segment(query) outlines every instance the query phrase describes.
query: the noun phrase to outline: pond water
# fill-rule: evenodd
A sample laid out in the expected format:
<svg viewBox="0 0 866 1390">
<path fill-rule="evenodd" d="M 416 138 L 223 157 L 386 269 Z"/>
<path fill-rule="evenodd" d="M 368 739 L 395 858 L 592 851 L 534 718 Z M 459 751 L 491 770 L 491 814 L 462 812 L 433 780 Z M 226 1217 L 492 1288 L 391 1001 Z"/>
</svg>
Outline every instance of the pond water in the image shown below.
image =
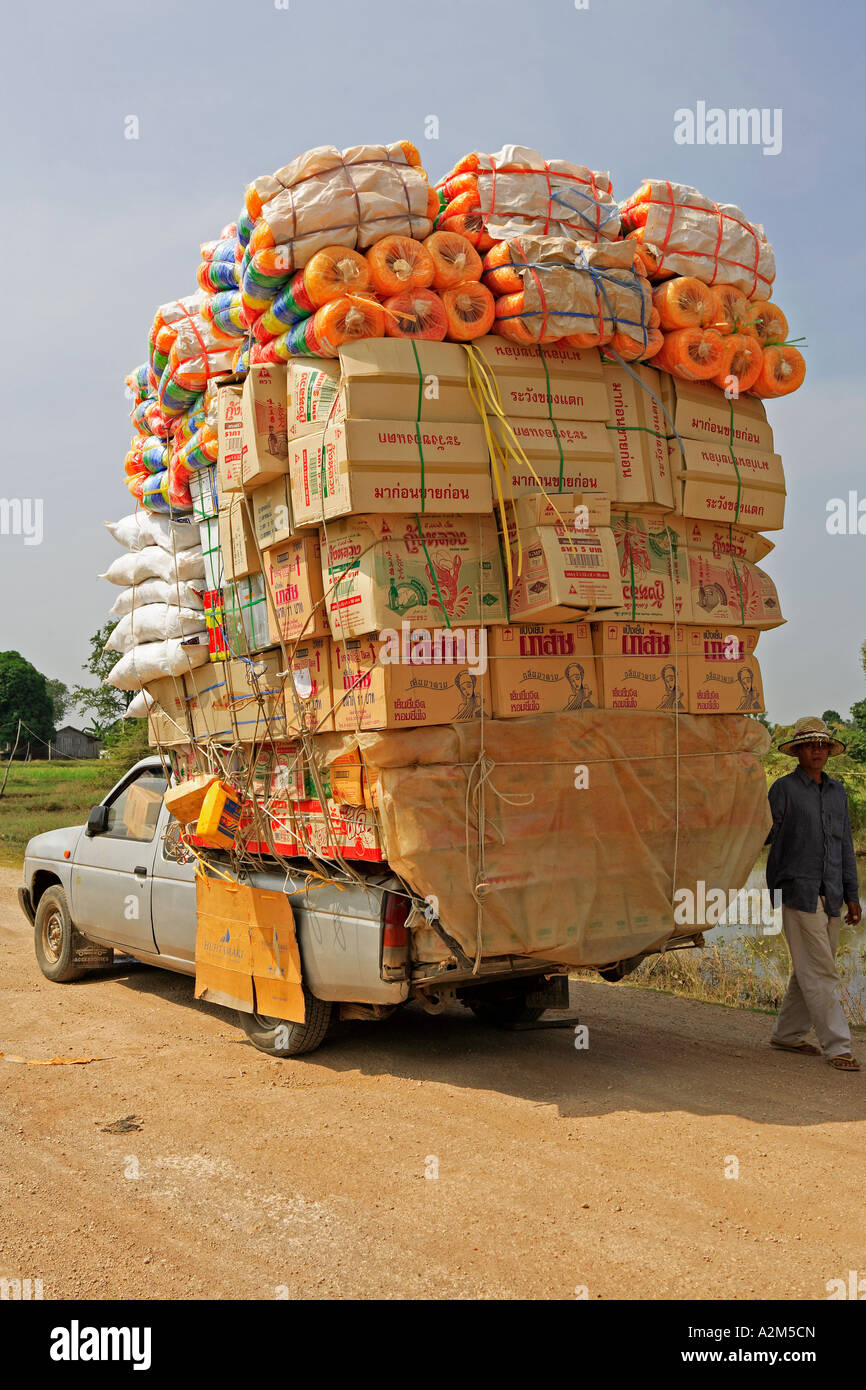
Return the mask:
<svg viewBox="0 0 866 1390">
<path fill-rule="evenodd" d="M 749 921 L 747 912 L 745 918 L 705 931 L 705 940 L 708 945 L 734 944 L 745 968 L 765 977 L 774 971 L 784 977 L 790 973 L 790 960 L 784 935 L 774 928 L 781 925 L 780 920 L 769 927 Z M 847 996 L 866 1009 L 866 915 L 856 929 L 844 925 L 844 911 L 838 958 L 840 974 L 845 978 Z M 750 874 L 745 888 L 759 890 L 766 889 L 766 850 Z M 862 900 L 866 884 L 866 856 L 857 855 L 858 872 Z"/>
</svg>

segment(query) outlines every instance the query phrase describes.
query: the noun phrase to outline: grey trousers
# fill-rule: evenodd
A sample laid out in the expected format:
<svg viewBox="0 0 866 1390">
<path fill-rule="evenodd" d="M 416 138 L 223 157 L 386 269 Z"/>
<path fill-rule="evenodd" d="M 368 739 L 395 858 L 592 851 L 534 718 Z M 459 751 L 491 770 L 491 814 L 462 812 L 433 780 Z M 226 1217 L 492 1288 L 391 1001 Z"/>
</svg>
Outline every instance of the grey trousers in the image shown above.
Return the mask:
<svg viewBox="0 0 866 1390">
<path fill-rule="evenodd" d="M 840 982 L 835 961 L 841 926 L 841 916 L 829 917 L 820 898 L 818 911 L 810 913 L 783 906 L 783 928 L 791 956 L 793 970 L 772 1037 L 775 1042 L 789 1044 L 803 1041 L 811 1023 L 825 1057 L 829 1059 L 851 1051 L 851 1035 L 840 1000 Z"/>
</svg>

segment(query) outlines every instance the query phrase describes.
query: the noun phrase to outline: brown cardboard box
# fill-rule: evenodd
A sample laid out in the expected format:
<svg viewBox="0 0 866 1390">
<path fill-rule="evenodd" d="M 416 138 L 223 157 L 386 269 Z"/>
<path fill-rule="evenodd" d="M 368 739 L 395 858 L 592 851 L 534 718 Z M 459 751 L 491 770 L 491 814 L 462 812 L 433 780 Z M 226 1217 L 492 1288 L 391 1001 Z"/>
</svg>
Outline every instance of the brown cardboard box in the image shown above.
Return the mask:
<svg viewBox="0 0 866 1390">
<path fill-rule="evenodd" d="M 618 506 L 639 507 L 669 512 L 675 507 L 669 459 L 668 442 L 671 426 L 664 413 L 660 372 L 634 363 L 628 372 L 615 363 L 603 363 L 603 371 L 609 402 L 607 428 L 615 459 L 615 498 Z"/>
<path fill-rule="evenodd" d="M 606 421 L 608 412 L 606 391 L 602 375 L 600 356 L 597 349 L 579 350 L 560 345 L 544 346 L 520 345 L 493 333 L 474 341 L 472 346 L 483 358 L 495 376 L 503 408 L 507 415 L 548 418 L 551 414 L 558 420 L 587 420 Z"/>
<path fill-rule="evenodd" d="M 234 742 L 235 735 L 232 714 L 231 690 L 227 669 L 235 663 L 221 662 L 204 665 L 184 677 L 195 739 Z"/>
<path fill-rule="evenodd" d="M 284 697 L 283 658 L 280 650 L 260 654 L 248 661 L 228 661 L 226 666 L 230 705 L 238 740 L 243 743 L 256 743 L 270 739 L 287 737 L 286 713 Z"/>
<path fill-rule="evenodd" d="M 242 388 L 238 385 L 223 385 L 218 389 L 217 402 L 218 456 L 217 465 L 218 496 L 221 500 L 229 493 L 241 491 L 242 435 Z"/>
<path fill-rule="evenodd" d="M 488 641 L 493 716 L 505 718 L 567 710 L 578 710 L 600 707 L 600 697 L 589 623 L 583 622 L 556 624 L 514 624 L 489 630 Z"/>
<path fill-rule="evenodd" d="M 148 709 L 148 742 L 150 746 L 162 745 L 169 747 L 189 743 L 192 728 L 186 695 L 185 677 L 166 677 L 147 684 L 146 689 L 154 702 Z"/>
<path fill-rule="evenodd" d="M 286 394 L 287 368 L 281 364 L 254 364 L 249 369 L 242 390 L 242 478 L 244 489 L 250 491 L 288 473 L 288 448 Z"/>
<path fill-rule="evenodd" d="M 344 424 L 294 441 L 289 448 L 293 519 L 296 526 L 318 525 L 322 520 L 355 513 L 489 513 L 492 509 L 489 455 L 481 423 L 453 422 L 416 426 L 414 421 L 349 420 Z"/>
<path fill-rule="evenodd" d="M 341 424 L 345 419 L 345 399 L 340 390 L 341 376 L 339 361 L 324 359 L 294 358 L 288 363 L 287 382 L 288 435 L 289 441 L 324 429 L 326 423 Z"/>
<path fill-rule="evenodd" d="M 270 597 L 267 607 L 269 639 L 271 644 L 290 643 L 300 637 L 311 638 L 329 635 L 329 630 L 323 597 L 322 570 L 319 540 L 316 535 L 306 534 L 269 548 L 263 555 Z"/>
<path fill-rule="evenodd" d="M 745 556 L 763 555 L 770 545 L 763 536 L 730 527 L 682 518 L 672 518 L 671 529 L 686 538 L 686 565 L 690 603 L 685 619 L 690 623 L 762 629 L 776 627 L 784 622 L 775 585 L 769 575 Z"/>
<path fill-rule="evenodd" d="M 243 578 L 260 571 L 261 566 L 255 538 L 248 514 L 248 502 L 242 497 L 232 497 L 220 510 L 218 519 L 220 543 L 223 560 L 225 582 Z"/>
<path fill-rule="evenodd" d="M 382 644 L 366 637 L 332 642 L 332 675 L 335 699 L 339 702 L 335 711 L 335 730 L 344 731 L 396 728 L 460 722 L 481 717 L 483 709 L 489 716 L 492 707 L 488 672 L 472 672 L 465 661 L 413 661 L 396 664 L 383 664 L 380 658 Z"/>
<path fill-rule="evenodd" d="M 599 661 L 603 704 L 605 709 L 666 710 L 688 711 L 688 675 L 683 628 L 669 624 L 618 622 L 592 623 L 594 650 Z"/>
<path fill-rule="evenodd" d="M 294 533 L 292 521 L 289 479 L 286 475 L 258 488 L 252 493 L 250 500 L 253 516 L 253 528 L 260 547 L 264 549 L 288 540 Z"/>
<path fill-rule="evenodd" d="M 614 510 L 611 514 L 611 525 L 617 549 L 618 570 L 623 586 L 623 602 L 606 615 L 609 619 L 660 622 L 673 622 L 674 618 L 685 621 L 690 615 L 684 549 L 679 536 L 667 523 L 667 516 L 657 513 Z"/>
<path fill-rule="evenodd" d="M 735 450 L 736 468 L 729 449 L 723 442 L 710 444 L 684 438 L 682 455 L 675 440 L 672 446 L 672 472 L 678 480 L 682 515 L 713 521 L 728 521 L 742 529 L 765 530 L 782 529 L 785 503 L 785 483 L 781 457 L 777 454 L 738 446 Z"/>
<path fill-rule="evenodd" d="M 689 438 L 727 446 L 731 440 L 732 429 L 734 449 L 757 450 L 772 453 L 774 449 L 773 431 L 767 419 L 763 401 L 753 396 L 743 395 L 734 401 L 728 400 L 722 390 L 706 382 L 689 382 L 670 377 L 674 388 L 676 404 L 674 422 L 678 434 L 684 439 Z"/>
<path fill-rule="evenodd" d="M 386 337 L 343 344 L 339 354 L 342 377 L 342 406 L 345 419 L 388 420 L 421 420 L 425 422 L 478 422 L 478 412 L 471 398 L 467 383 L 467 357 L 460 344 Z"/>
<path fill-rule="evenodd" d="M 292 674 L 285 687 L 286 728 L 290 736 L 304 729 L 318 733 L 332 732 L 334 728 L 331 647 L 330 638 L 305 638 L 293 650 L 290 660 Z"/>
<path fill-rule="evenodd" d="M 689 627 L 685 628 L 688 675 L 688 710 L 692 713 L 722 713 L 763 712 L 765 708 L 761 675 L 755 652 L 759 634 L 754 629 L 723 627 Z"/>
<path fill-rule="evenodd" d="M 247 1012 L 258 1010 L 262 1015 L 300 1022 L 305 1019 L 305 1004 L 301 979 L 301 966 L 290 902 L 285 893 L 199 876 L 196 885 L 197 924 L 195 957 L 196 965 L 195 997 Z"/>
<path fill-rule="evenodd" d="M 515 509 L 508 509 L 508 542 L 514 579 L 509 595 L 511 621 L 551 622 L 577 618 L 590 609 L 607 609 L 621 604 L 623 591 L 613 535 L 608 527 L 588 527 L 576 524 L 573 515 L 547 524 L 524 525 L 521 503 L 526 502 L 530 508 L 539 508 L 539 498 L 518 499 Z"/>
<path fill-rule="evenodd" d="M 758 563 L 774 549 L 774 542 L 757 532 L 736 527 L 725 521 L 701 520 L 673 515 L 665 517 L 666 522 L 689 550 L 701 550 L 710 551 L 715 559 L 733 555 L 735 559 Z"/>
<path fill-rule="evenodd" d="M 508 616 L 504 573 L 494 517 L 367 515 L 342 518 L 329 524 L 322 548 L 322 569 L 330 628 L 334 636 L 359 636 L 408 623 L 428 627 L 505 623 Z"/>
<path fill-rule="evenodd" d="M 514 437 L 504 430 L 501 420 L 490 418 L 492 434 L 505 454 L 505 477 L 500 481 L 504 495 L 518 497 L 543 491 L 553 495 L 578 492 L 602 493 L 609 497 L 615 496 L 615 477 L 614 454 L 609 434 L 603 421 L 574 421 L 514 417 L 507 419 Z M 514 454 L 515 441 L 525 458 Z"/>
</svg>

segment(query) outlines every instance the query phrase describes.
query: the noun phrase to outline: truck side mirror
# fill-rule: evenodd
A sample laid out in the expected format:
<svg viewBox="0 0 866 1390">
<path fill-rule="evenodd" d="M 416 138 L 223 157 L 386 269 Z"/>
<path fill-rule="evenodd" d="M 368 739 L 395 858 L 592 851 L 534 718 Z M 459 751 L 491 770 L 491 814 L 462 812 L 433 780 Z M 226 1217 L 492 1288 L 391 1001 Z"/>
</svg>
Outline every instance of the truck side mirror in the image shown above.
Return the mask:
<svg viewBox="0 0 866 1390">
<path fill-rule="evenodd" d="M 103 833 L 108 827 L 108 807 L 100 804 L 93 807 L 90 812 L 88 817 L 85 834 L 89 837 Z"/>
</svg>

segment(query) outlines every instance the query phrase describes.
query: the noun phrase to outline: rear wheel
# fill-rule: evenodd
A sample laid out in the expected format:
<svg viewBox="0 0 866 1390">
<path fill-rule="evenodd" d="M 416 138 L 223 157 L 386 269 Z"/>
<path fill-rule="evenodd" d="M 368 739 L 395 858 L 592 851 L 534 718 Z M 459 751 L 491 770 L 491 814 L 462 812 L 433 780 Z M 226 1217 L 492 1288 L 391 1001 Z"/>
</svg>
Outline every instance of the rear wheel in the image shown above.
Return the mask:
<svg viewBox="0 0 866 1390">
<path fill-rule="evenodd" d="M 309 1053 L 318 1048 L 325 1038 L 331 1018 L 332 1006 L 330 1002 L 317 999 L 304 989 L 306 1017 L 304 1023 L 297 1023 L 252 1013 L 238 1012 L 238 1019 L 249 1041 L 258 1049 L 269 1055 L 281 1058 Z"/>
<path fill-rule="evenodd" d="M 522 1023 L 531 1023 L 537 1021 L 546 1010 L 542 1007 L 526 1005 L 522 996 L 513 999 L 471 1003 L 470 1008 L 480 1021 L 490 1026 L 507 1029 Z"/>
<path fill-rule="evenodd" d="M 58 886 L 47 888 L 38 902 L 34 930 L 35 954 L 42 973 L 52 982 L 69 982 L 81 977 L 84 971 L 73 963 L 76 937 L 76 933 L 71 920 L 64 890 Z"/>
</svg>

